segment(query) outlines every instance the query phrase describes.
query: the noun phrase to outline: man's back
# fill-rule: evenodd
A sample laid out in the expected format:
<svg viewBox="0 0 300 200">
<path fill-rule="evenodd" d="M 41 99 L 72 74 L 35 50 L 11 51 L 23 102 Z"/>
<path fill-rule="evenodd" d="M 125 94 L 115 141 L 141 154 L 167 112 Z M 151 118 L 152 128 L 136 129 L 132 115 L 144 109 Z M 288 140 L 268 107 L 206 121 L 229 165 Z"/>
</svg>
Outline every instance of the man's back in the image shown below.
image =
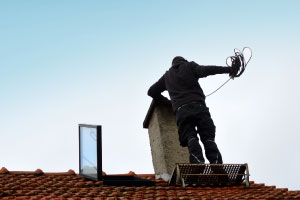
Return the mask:
<svg viewBox="0 0 300 200">
<path fill-rule="evenodd" d="M 205 96 L 198 82 L 198 78 L 195 73 L 193 69 L 193 65 L 197 65 L 196 63 L 192 62 L 186 62 L 182 63 L 178 63 L 177 65 L 173 65 L 164 75 L 166 88 L 168 90 L 174 110 L 175 110 L 180 106 L 186 103 L 193 101 L 203 101 L 204 103 L 205 97 Z"/>
</svg>

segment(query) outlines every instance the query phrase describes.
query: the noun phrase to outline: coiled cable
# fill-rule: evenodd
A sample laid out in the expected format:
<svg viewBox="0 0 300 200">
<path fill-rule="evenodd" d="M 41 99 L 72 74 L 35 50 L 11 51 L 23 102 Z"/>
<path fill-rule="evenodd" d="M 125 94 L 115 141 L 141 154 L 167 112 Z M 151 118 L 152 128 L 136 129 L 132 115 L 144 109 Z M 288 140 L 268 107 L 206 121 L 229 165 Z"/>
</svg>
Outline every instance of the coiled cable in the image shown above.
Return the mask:
<svg viewBox="0 0 300 200">
<path fill-rule="evenodd" d="M 232 76 L 227 80 L 220 86 L 212 92 L 205 97 L 207 97 L 215 93 L 220 89 L 232 79 L 232 80 L 236 77 L 240 77 L 244 72 L 248 64 L 252 57 L 252 51 L 250 47 L 244 47 L 242 51 L 236 48 L 234 50 L 234 56 L 230 56 L 226 58 L 226 64 L 228 67 L 232 67 L 232 65 L 233 61 L 237 59 L 240 61 L 241 65 L 238 72 L 234 75 Z M 247 61 L 246 62 L 244 54 L 246 50 L 249 50 L 250 55 Z M 228 63 L 229 60 L 232 63 Z"/>
</svg>

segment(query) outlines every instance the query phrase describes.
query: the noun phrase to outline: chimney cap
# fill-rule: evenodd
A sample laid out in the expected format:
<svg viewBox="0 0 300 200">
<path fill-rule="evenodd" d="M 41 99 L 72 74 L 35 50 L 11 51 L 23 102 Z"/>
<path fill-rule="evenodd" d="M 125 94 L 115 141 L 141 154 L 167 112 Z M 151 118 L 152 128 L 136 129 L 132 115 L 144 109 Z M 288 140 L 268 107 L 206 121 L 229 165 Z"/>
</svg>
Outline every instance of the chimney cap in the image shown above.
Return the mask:
<svg viewBox="0 0 300 200">
<path fill-rule="evenodd" d="M 155 107 L 157 107 L 159 105 L 172 106 L 171 103 L 171 101 L 170 100 L 166 100 L 158 101 L 153 99 L 151 103 L 145 118 L 143 124 L 143 128 L 147 128 L 149 127 L 149 123 Z"/>
</svg>

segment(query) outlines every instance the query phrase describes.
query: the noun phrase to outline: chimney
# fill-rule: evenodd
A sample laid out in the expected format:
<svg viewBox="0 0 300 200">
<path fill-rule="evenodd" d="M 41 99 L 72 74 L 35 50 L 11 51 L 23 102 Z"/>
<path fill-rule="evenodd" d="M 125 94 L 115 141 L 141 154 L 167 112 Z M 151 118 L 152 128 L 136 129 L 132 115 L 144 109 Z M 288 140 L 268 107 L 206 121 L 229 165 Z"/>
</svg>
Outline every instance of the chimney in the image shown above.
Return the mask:
<svg viewBox="0 0 300 200">
<path fill-rule="evenodd" d="M 178 136 L 178 130 L 175 115 L 171 105 L 170 101 L 156 102 L 158 101 L 152 101 L 144 121 L 143 127 L 148 129 L 149 136 L 151 149 L 152 159 L 153 164 L 156 178 L 162 178 L 165 180 L 169 180 L 171 176 L 176 163 L 188 163 L 189 154 L 187 148 L 180 147 Z"/>
</svg>

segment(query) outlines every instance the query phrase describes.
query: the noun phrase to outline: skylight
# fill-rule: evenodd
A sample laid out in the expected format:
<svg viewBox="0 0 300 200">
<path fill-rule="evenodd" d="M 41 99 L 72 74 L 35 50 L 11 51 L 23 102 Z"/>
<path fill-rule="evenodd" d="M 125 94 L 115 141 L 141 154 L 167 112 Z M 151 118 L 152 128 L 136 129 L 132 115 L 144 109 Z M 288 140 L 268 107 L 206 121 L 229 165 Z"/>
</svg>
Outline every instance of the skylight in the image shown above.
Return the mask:
<svg viewBox="0 0 300 200">
<path fill-rule="evenodd" d="M 102 132 L 101 126 L 95 125 L 79 124 L 79 174 L 84 177 L 92 180 L 97 181 L 102 180 L 104 185 L 125 186 L 153 186 L 155 182 L 145 179 L 143 179 L 133 175 L 108 175 L 102 176 Z"/>
<path fill-rule="evenodd" d="M 95 180 L 99 180 L 102 174 L 97 172 L 102 172 L 101 159 L 101 126 L 91 125 L 80 124 L 79 127 L 79 168 L 80 172 L 79 173 L 87 178 L 89 178 Z"/>
</svg>

